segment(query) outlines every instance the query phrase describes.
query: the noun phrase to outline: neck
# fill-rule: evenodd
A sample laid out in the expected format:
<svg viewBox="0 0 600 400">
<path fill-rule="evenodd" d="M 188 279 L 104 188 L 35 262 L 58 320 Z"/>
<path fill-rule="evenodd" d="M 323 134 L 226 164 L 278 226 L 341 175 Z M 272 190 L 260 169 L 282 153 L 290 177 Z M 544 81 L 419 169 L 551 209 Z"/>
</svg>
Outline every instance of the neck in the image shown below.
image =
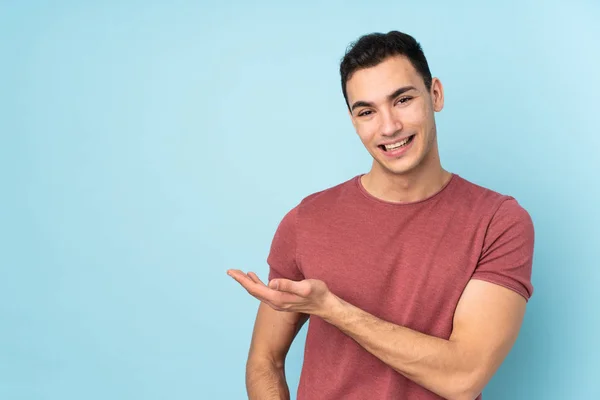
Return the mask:
<svg viewBox="0 0 600 400">
<path fill-rule="evenodd" d="M 452 174 L 442 168 L 438 157 L 426 157 L 430 160 L 423 160 L 421 164 L 415 168 L 403 174 L 397 174 L 383 168 L 375 161 L 370 172 L 364 175 L 361 180 L 363 187 L 372 195 L 384 201 L 402 203 L 419 201 L 427 198 L 438 192 L 451 178 Z"/>
</svg>

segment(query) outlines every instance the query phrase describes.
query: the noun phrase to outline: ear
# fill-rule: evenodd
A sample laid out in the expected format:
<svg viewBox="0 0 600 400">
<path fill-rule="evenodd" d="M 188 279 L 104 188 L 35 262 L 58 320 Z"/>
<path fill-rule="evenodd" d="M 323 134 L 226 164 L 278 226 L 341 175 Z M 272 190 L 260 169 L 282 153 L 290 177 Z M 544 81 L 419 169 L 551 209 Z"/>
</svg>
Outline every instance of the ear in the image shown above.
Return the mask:
<svg viewBox="0 0 600 400">
<path fill-rule="evenodd" d="M 432 81 L 430 93 L 432 100 L 433 104 L 433 108 L 435 112 L 439 112 L 443 109 L 444 103 L 444 94 L 443 87 L 441 81 L 437 78 L 433 78 Z"/>
</svg>

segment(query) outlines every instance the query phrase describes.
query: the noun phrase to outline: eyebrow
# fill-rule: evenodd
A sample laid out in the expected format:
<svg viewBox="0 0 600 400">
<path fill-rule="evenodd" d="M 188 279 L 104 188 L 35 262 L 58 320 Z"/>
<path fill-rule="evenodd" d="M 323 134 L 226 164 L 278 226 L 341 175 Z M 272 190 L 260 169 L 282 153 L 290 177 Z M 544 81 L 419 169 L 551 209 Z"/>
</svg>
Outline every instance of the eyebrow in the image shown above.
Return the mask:
<svg viewBox="0 0 600 400">
<path fill-rule="evenodd" d="M 404 93 L 411 90 L 415 90 L 417 89 L 413 86 L 405 86 L 396 90 L 392 93 L 387 96 L 388 100 L 391 100 Z M 354 111 L 355 108 L 362 107 L 373 107 L 375 103 L 364 101 L 359 100 L 359 101 L 354 102 L 351 107 L 351 111 Z"/>
</svg>

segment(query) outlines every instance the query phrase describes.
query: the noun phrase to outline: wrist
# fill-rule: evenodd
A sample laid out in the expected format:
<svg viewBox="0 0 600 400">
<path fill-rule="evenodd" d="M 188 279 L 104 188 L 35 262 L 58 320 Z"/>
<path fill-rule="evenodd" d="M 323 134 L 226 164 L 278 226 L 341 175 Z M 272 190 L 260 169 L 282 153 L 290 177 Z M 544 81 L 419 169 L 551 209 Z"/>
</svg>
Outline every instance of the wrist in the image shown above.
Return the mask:
<svg viewBox="0 0 600 400">
<path fill-rule="evenodd" d="M 333 293 L 329 292 L 325 298 L 323 304 L 322 310 L 319 317 L 326 321 L 330 323 L 335 320 L 337 315 L 341 313 L 344 305 L 342 300 Z"/>
</svg>

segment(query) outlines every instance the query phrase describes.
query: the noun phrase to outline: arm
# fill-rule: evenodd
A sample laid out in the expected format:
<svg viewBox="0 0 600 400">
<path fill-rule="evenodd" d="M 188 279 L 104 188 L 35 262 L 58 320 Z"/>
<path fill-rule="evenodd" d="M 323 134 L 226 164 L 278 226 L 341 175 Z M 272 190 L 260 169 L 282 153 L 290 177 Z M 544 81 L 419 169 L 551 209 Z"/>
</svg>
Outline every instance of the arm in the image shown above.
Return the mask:
<svg viewBox="0 0 600 400">
<path fill-rule="evenodd" d="M 229 274 L 247 289 L 250 294 L 262 301 L 275 310 L 316 315 L 338 328 L 375 356 L 403 375 L 442 397 L 453 400 L 471 400 L 477 397 L 508 353 L 515 341 L 524 315 L 526 302 L 525 298 L 509 289 L 482 280 L 472 279 L 467 285 L 460 299 L 455 312 L 452 334 L 448 340 L 424 334 L 380 319 L 344 301 L 331 293 L 324 282 L 311 279 L 292 281 L 285 279 L 274 279 L 266 286 L 255 278 L 253 272 L 247 275 L 241 271 L 233 270 Z"/>
<path fill-rule="evenodd" d="M 253 296 L 264 302 L 277 311 L 296 312 L 318 316 L 339 328 L 368 351 L 405 376 L 441 396 L 451 399 L 473 399 L 481 392 L 514 344 L 524 316 L 526 300 L 533 293 L 530 281 L 534 238 L 533 226 L 529 215 L 513 200 L 501 203 L 488 227 L 481 256 L 474 274 L 464 290 L 455 310 L 452 332 L 448 340 L 427 335 L 377 318 L 335 296 L 323 281 L 297 276 L 290 280 L 277 277 L 265 285 L 250 274 L 237 270 L 229 270 L 229 274 Z"/>
<path fill-rule="evenodd" d="M 355 307 L 332 295 L 323 318 L 340 329 L 368 351 L 403 375 L 435 393 L 449 399 L 473 399 L 479 395 L 509 352 L 516 339 L 524 314 L 526 301 L 522 296 L 501 286 L 478 280 L 470 280 L 459 302 L 455 313 L 453 330 L 449 340 L 431 336 L 381 320 Z"/>
<path fill-rule="evenodd" d="M 298 332 L 309 316 L 302 312 L 283 312 L 267 301 L 261 300 L 255 324 L 246 370 L 246 385 L 250 400 L 274 400 L 289 399 L 289 391 L 285 376 L 285 358 L 292 342 Z M 304 279 L 296 263 L 296 220 L 297 208 L 293 208 L 281 221 L 274 236 L 267 261 L 270 267 L 270 277 L 286 277 L 291 279 L 300 280 Z M 255 274 L 249 273 L 239 277 L 249 284 L 261 287 L 266 287 Z M 231 276 L 235 276 L 235 272 L 229 271 Z"/>
<path fill-rule="evenodd" d="M 284 366 L 287 353 L 294 338 L 307 319 L 309 315 L 298 313 L 289 313 L 278 311 L 261 302 L 258 311 L 253 333 L 246 369 L 246 386 L 250 400 L 289 400 L 289 391 L 286 380 Z"/>
<path fill-rule="evenodd" d="M 526 301 L 532 294 L 531 276 L 534 236 L 533 223 L 528 213 L 513 199 L 506 199 L 497 208 L 487 228 L 482 250 L 477 266 L 458 303 L 454 315 L 452 332 L 448 340 L 423 334 L 419 332 L 383 321 L 331 295 L 327 296 L 330 306 L 323 308 L 327 320 L 351 337 L 367 350 L 405 376 L 441 396 L 452 399 L 473 399 L 480 393 L 511 349 L 517 337 L 525 311 Z"/>
</svg>

